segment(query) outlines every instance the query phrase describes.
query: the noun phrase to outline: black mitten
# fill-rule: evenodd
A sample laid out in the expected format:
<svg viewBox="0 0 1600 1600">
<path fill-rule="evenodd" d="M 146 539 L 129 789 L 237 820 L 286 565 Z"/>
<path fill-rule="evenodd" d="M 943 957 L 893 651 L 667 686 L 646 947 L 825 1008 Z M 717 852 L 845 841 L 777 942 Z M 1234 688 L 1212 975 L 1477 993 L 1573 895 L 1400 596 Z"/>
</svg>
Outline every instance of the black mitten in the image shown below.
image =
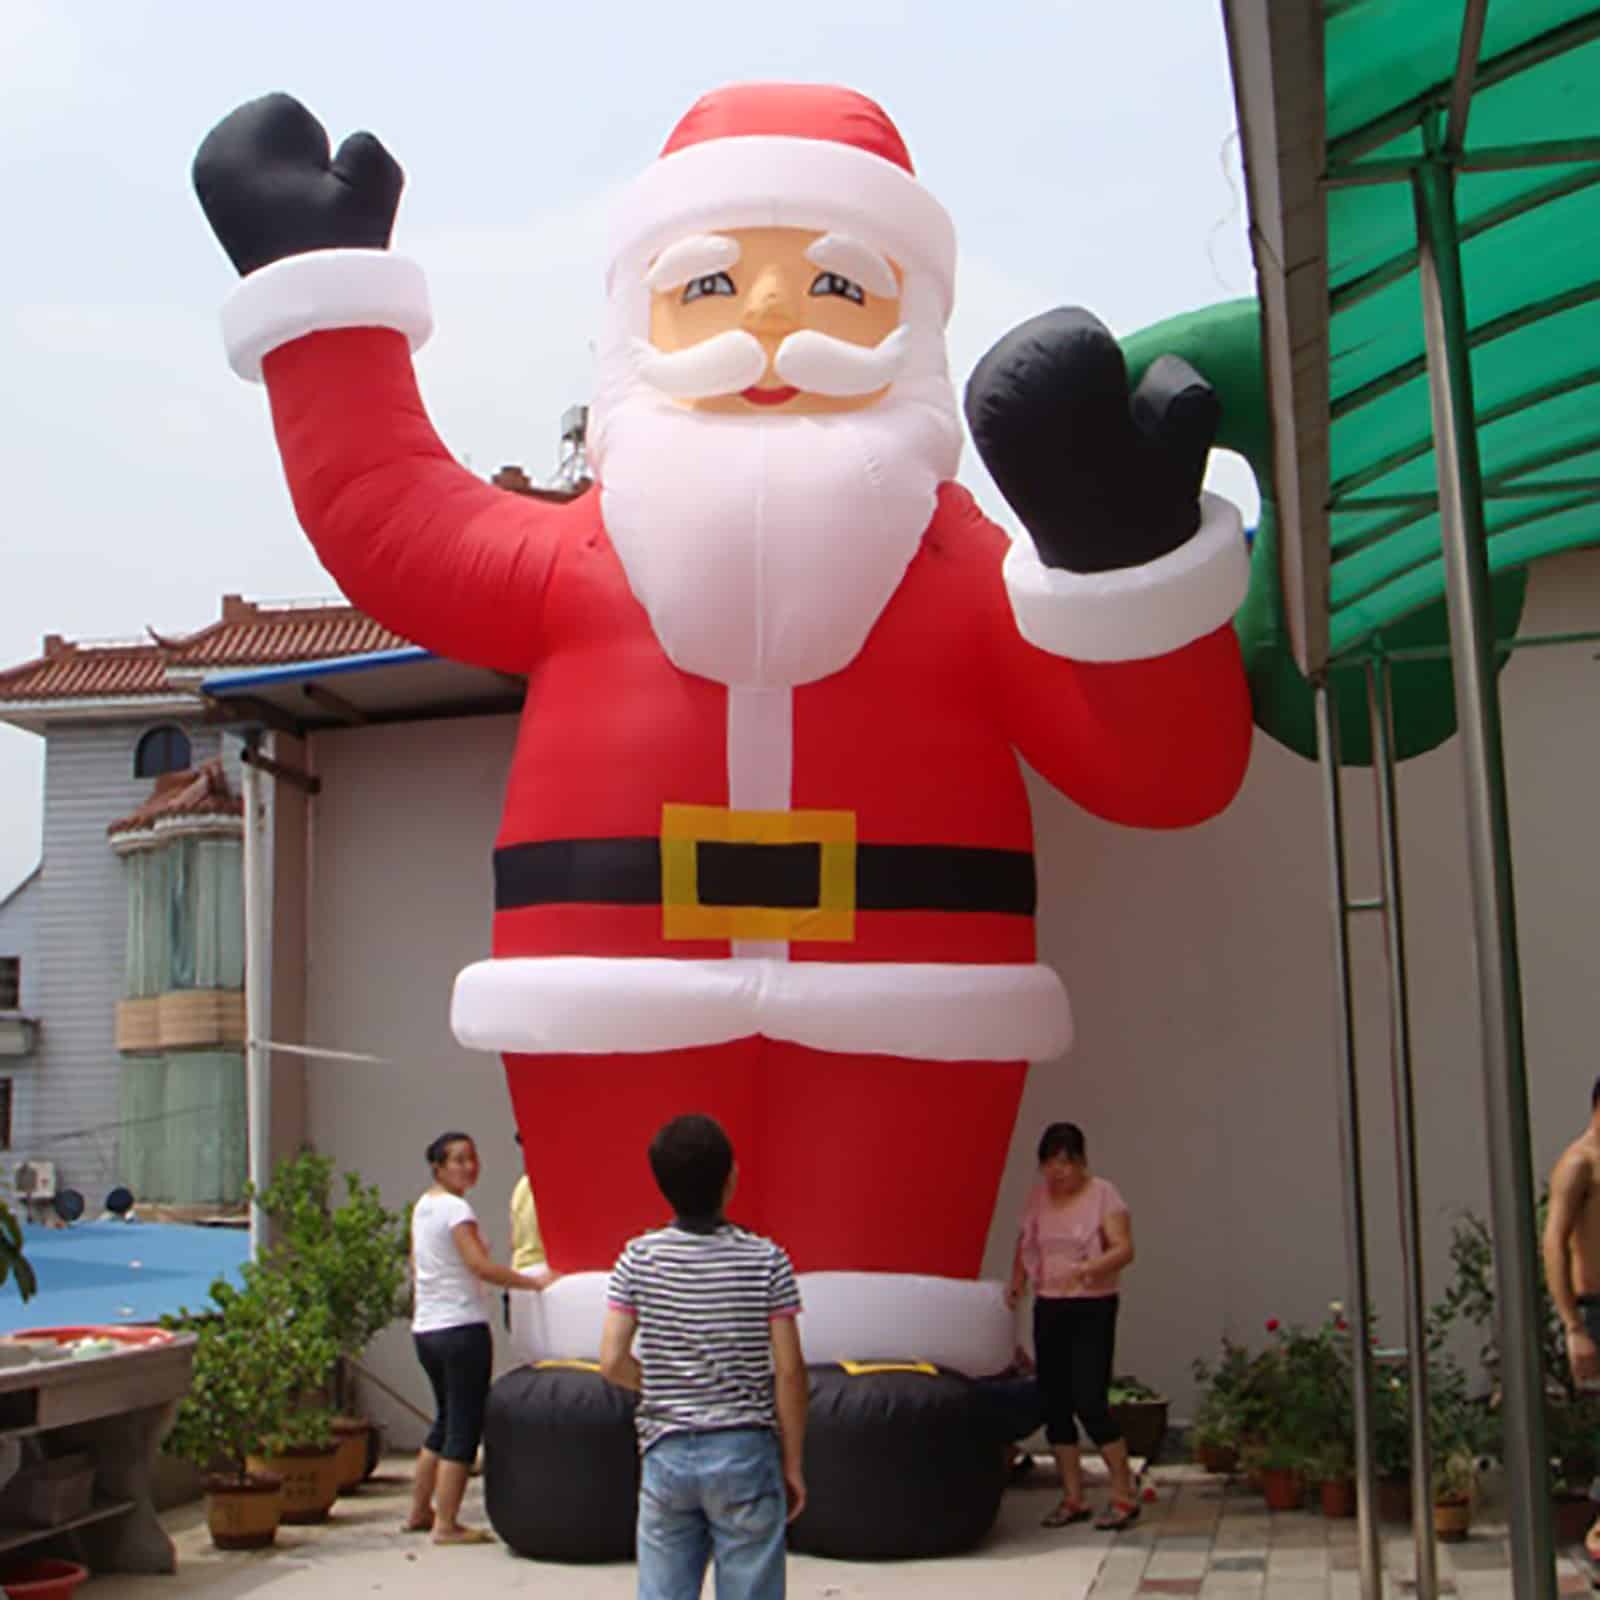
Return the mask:
<svg viewBox="0 0 1600 1600">
<path fill-rule="evenodd" d="M 1199 489 L 1221 412 L 1214 390 L 1192 367 L 1177 357 L 1159 357 L 1130 399 L 1125 364 L 1117 341 L 1097 318 L 1082 308 L 1062 308 L 1034 318 L 1007 334 L 981 359 L 966 388 L 965 411 L 976 447 L 1002 493 L 1029 532 L 1044 566 L 1088 573 L 1142 565 L 1180 546 L 1199 528 Z"/>
<path fill-rule="evenodd" d="M 254 100 L 236 109 L 208 134 L 197 152 L 192 171 L 196 193 L 213 230 L 241 276 L 287 256 L 333 248 L 387 249 L 404 181 L 402 169 L 373 134 L 353 133 L 332 157 L 327 132 L 304 105 L 280 92 Z"/>
</svg>

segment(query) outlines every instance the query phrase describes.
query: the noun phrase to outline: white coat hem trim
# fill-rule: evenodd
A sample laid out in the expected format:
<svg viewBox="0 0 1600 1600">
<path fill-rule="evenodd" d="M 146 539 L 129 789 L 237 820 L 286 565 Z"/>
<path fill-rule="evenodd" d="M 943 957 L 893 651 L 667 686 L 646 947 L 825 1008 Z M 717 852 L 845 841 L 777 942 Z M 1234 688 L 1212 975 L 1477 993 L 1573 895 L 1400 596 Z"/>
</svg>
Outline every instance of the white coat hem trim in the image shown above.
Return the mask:
<svg viewBox="0 0 1600 1600">
<path fill-rule="evenodd" d="M 556 957 L 491 959 L 465 968 L 455 982 L 451 1022 L 456 1039 L 466 1048 L 534 1054 L 645 1053 L 712 1045 L 757 1036 L 837 1053 L 886 1055 L 927 1060 L 1006 1062 L 1049 1059 L 1068 1049 L 1073 1024 L 1065 988 L 1053 970 L 1041 964 L 854 963 L 749 959 Z"/>
</svg>

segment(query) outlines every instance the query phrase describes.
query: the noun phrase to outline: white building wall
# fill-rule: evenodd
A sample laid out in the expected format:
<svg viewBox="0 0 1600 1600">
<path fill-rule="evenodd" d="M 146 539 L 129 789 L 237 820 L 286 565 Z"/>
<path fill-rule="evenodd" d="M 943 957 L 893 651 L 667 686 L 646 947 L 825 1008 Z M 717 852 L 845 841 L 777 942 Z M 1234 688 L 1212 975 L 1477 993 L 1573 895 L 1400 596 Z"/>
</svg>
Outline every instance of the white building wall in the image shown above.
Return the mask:
<svg viewBox="0 0 1600 1600">
<path fill-rule="evenodd" d="M 58 1184 L 82 1190 L 92 1211 L 117 1179 L 120 1058 L 115 1047 L 115 1010 L 124 982 L 127 905 L 123 868 L 107 842 L 108 824 L 134 811 L 152 793 L 152 780 L 134 778 L 134 751 L 147 723 L 96 725 L 56 724 L 46 737 L 43 839 L 47 868 L 36 912 L 37 980 L 33 999 L 44 1028 L 34 1065 L 18 1075 L 14 1147 L 21 1152 L 57 1162 Z M 197 764 L 219 753 L 220 735 L 216 729 L 189 725 L 193 761 Z"/>
<path fill-rule="evenodd" d="M 36 933 L 37 910 L 42 894 L 42 868 L 36 868 L 26 879 L 12 887 L 0 903 L 0 958 L 16 958 L 20 963 L 20 1011 L 26 1015 L 36 1015 L 38 980 L 37 940 Z M 20 1119 L 22 1102 L 28 1095 L 28 1080 L 35 1070 L 38 1058 L 36 1046 L 34 1053 L 22 1058 L 0 1058 L 0 1076 L 10 1080 L 12 1099 L 11 1142 L 0 1146 L 0 1151 L 16 1147 L 24 1132 Z"/>
<path fill-rule="evenodd" d="M 0 900 L 0 959 L 15 958 L 20 961 L 20 1010 L 29 1014 L 34 1003 L 37 980 L 36 939 L 36 913 L 42 890 L 42 869 L 36 868 L 29 876 L 10 888 Z"/>
<path fill-rule="evenodd" d="M 1162 836 L 1100 824 L 1035 782 L 1043 954 L 1063 973 L 1076 1005 L 1079 1038 L 1072 1058 L 1033 1071 L 990 1241 L 986 1270 L 1004 1273 L 1039 1129 L 1058 1117 L 1084 1125 L 1093 1162 L 1130 1200 L 1140 1258 L 1126 1277 L 1117 1366 L 1168 1390 L 1187 1413 L 1192 1359 L 1212 1353 L 1222 1332 L 1257 1341 L 1267 1317 L 1314 1321 L 1345 1288 L 1334 1089 L 1327 862 L 1318 771 L 1258 733 L 1246 788 L 1228 815 L 1200 829 Z M 427 1181 L 421 1149 L 447 1126 L 474 1132 L 486 1158 L 477 1204 L 493 1250 L 507 1249 L 505 1199 L 519 1165 L 499 1063 L 456 1048 L 446 1025 L 452 975 L 488 949 L 490 857 L 515 720 L 497 718 L 320 735 L 306 1019 L 311 1043 L 390 1056 L 393 1067 L 318 1064 L 308 1071 L 308 1131 L 318 1146 L 382 1184 L 390 1204 L 412 1198 Z M 1592 651 L 1581 646 L 1519 654 L 1503 676 L 1522 928 L 1536 1160 L 1544 1170 L 1584 1120 L 1597 1061 L 1590 1045 L 1600 966 L 1592 914 L 1599 874 L 1590 832 L 1600 772 Z M 1486 1206 L 1484 1124 L 1456 741 L 1400 769 L 1426 1235 L 1437 1288 L 1451 1213 Z M 1355 936 L 1375 1295 L 1392 1341 L 1401 1337 L 1381 933 L 1367 918 Z M 1592 555 L 1549 562 L 1534 575 L 1524 633 L 1600 626 L 1600 561 Z M 1376 893 L 1370 775 L 1346 777 L 1354 893 Z M 374 1350 L 378 1372 L 421 1404 L 425 1391 L 401 1329 Z"/>
</svg>

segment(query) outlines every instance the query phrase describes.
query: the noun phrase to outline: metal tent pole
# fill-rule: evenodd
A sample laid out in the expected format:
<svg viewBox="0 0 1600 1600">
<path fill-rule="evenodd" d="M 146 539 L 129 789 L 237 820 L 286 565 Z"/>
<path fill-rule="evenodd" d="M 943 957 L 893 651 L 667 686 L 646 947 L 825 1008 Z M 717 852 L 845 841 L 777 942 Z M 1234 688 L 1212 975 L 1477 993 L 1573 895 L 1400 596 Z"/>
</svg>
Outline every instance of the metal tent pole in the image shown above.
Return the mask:
<svg viewBox="0 0 1600 1600">
<path fill-rule="evenodd" d="M 256 766 L 246 760 L 240 769 L 244 824 L 242 845 L 244 905 L 245 953 L 247 1176 L 258 1190 L 269 1182 L 269 1054 L 260 1042 L 270 1033 L 269 1020 L 263 1015 L 266 1002 L 266 954 L 261 903 L 267 889 L 263 842 L 263 805 L 262 780 Z M 249 1209 L 249 1237 L 251 1258 L 257 1260 L 267 1241 L 264 1213 L 253 1201 Z"/>
<path fill-rule="evenodd" d="M 1397 1184 L 1400 1216 L 1411 1423 L 1411 1462 L 1416 1594 L 1424 1600 L 1438 1600 L 1438 1569 L 1431 1496 L 1419 1490 L 1431 1480 L 1432 1449 L 1427 1334 L 1421 1235 L 1414 1082 L 1409 1021 L 1409 1003 L 1393 745 L 1392 678 L 1387 661 L 1368 662 L 1366 678 L 1379 838 L 1379 858 L 1390 1011 L 1391 1078 L 1395 1125 Z"/>
<path fill-rule="evenodd" d="M 1352 1375 L 1357 1492 L 1359 1564 L 1362 1600 L 1378 1600 L 1382 1593 L 1382 1568 L 1376 1511 L 1376 1472 L 1372 1391 L 1372 1317 L 1367 1256 L 1359 1098 L 1354 1033 L 1348 919 L 1350 908 L 1347 890 L 1337 725 L 1332 690 L 1325 679 L 1316 689 L 1315 702 L 1329 850 L 1337 1049 L 1336 1090 L 1348 1285 L 1347 1298 L 1352 1329 Z"/>
<path fill-rule="evenodd" d="M 1538 1329 L 1535 1216 L 1518 957 L 1500 716 L 1492 667 L 1486 536 L 1452 173 L 1442 160 L 1423 163 L 1413 179 L 1420 282 L 1440 503 L 1440 522 L 1462 754 L 1476 963 L 1479 992 L 1504 1413 L 1513 1585 L 1518 1600 L 1552 1600 L 1556 1593 Z"/>
</svg>

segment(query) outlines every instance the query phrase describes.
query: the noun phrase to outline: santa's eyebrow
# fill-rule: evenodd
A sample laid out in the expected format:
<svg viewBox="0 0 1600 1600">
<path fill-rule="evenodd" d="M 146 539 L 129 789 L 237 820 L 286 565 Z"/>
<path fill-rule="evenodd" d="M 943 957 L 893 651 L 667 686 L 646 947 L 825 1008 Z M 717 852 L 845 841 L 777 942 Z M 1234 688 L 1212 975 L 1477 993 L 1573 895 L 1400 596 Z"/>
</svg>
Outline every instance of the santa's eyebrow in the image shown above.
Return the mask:
<svg viewBox="0 0 1600 1600">
<path fill-rule="evenodd" d="M 830 232 L 817 240 L 804 252 L 808 261 L 822 269 L 835 272 L 858 283 L 870 293 L 881 298 L 898 299 L 900 292 L 899 283 L 888 260 L 878 252 L 853 236 Z"/>
<path fill-rule="evenodd" d="M 646 273 L 646 283 L 654 292 L 665 292 L 686 284 L 697 278 L 731 267 L 740 257 L 738 241 L 724 235 L 705 234 L 693 236 L 669 246 L 659 255 Z"/>
</svg>

